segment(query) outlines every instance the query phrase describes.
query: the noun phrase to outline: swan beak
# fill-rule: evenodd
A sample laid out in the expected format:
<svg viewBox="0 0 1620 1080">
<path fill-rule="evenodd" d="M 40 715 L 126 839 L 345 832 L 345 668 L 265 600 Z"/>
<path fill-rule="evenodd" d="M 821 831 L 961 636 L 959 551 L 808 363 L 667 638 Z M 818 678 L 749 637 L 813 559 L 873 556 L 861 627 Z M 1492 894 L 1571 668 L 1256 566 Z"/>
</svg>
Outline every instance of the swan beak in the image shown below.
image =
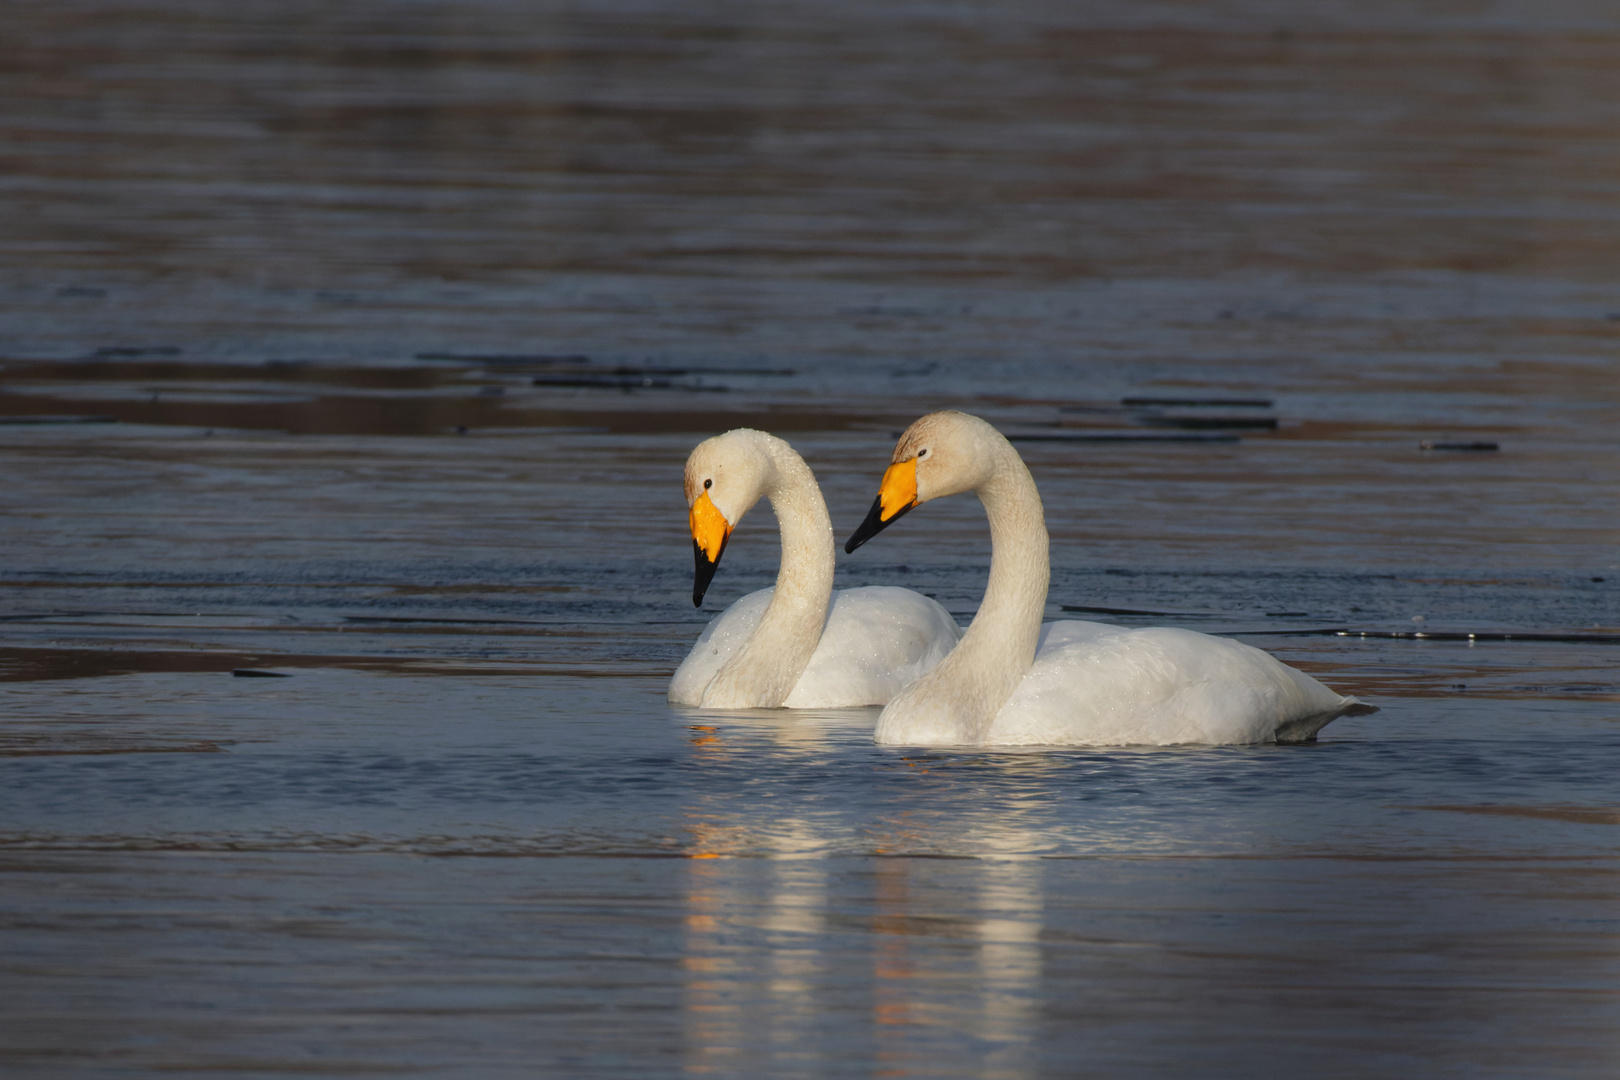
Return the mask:
<svg viewBox="0 0 1620 1080">
<path fill-rule="evenodd" d="M 917 460 L 913 458 L 892 465 L 886 470 L 880 486 L 880 492 L 865 519 L 845 544 L 845 553 L 850 553 L 918 504 L 916 474 Z"/>
<path fill-rule="evenodd" d="M 732 526 L 704 492 L 691 506 L 689 519 L 694 551 L 694 578 L 693 601 L 695 607 L 700 607 L 732 531 Z"/>
</svg>

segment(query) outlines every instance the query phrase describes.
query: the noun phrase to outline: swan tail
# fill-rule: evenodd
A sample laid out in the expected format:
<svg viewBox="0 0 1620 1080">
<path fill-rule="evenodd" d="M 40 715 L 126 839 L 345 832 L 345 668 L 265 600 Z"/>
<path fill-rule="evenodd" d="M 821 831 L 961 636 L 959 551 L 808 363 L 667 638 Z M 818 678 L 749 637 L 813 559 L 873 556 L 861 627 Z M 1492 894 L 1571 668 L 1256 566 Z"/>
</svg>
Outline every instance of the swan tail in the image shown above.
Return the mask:
<svg viewBox="0 0 1620 1080">
<path fill-rule="evenodd" d="M 1379 712 L 1379 707 L 1360 701 L 1352 696 L 1345 696 L 1334 709 L 1287 721 L 1280 725 L 1275 733 L 1275 740 L 1279 743 L 1300 743 L 1316 741 L 1318 733 L 1332 721 L 1343 716 L 1359 716 Z"/>
</svg>

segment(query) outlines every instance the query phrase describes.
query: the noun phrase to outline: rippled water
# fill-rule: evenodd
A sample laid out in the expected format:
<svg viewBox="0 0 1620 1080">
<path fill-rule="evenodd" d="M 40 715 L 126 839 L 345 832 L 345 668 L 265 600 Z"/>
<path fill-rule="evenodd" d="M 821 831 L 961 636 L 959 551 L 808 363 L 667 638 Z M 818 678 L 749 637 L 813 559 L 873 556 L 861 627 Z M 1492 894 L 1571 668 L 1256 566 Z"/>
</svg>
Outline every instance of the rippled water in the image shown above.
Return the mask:
<svg viewBox="0 0 1620 1080">
<path fill-rule="evenodd" d="M 65 3 L 4 12 L 0 272 L 0 1071 L 8 1075 L 877 1076 L 1609 1076 L 1620 1070 L 1620 530 L 1620 293 L 1614 272 L 1620 24 L 1603 4 L 1496 5 L 1490 12 L 1363 5 L 842 5 Z M 1055 566 L 1048 614 L 1233 634 L 1382 707 L 1305 746 L 969 752 L 876 748 L 872 710 L 703 714 L 664 703 L 666 680 L 709 615 L 772 577 L 778 548 L 764 508 L 738 529 L 703 612 L 692 610 L 681 462 L 700 437 L 746 423 L 787 436 L 817 470 L 841 537 L 862 518 L 900 427 L 940 406 L 980 412 L 1016 438 L 1045 496 Z M 987 572 L 988 534 L 973 500 L 934 502 L 839 564 L 840 584 L 908 584 L 970 619 Z"/>
</svg>

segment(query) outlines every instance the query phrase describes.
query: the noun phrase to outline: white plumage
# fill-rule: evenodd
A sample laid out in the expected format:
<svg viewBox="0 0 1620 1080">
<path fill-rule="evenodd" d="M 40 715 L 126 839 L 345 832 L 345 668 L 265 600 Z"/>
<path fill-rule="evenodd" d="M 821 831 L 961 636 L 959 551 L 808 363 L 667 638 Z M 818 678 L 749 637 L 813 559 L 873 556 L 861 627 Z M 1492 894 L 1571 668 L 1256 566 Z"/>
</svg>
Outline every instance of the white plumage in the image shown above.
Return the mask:
<svg viewBox="0 0 1620 1080">
<path fill-rule="evenodd" d="M 961 632 L 945 608 L 928 598 L 904 588 L 878 586 L 836 591 L 830 613 L 811 658 L 782 706 L 789 708 L 846 707 L 886 703 L 901 689 L 938 664 L 957 642 Z M 718 672 L 755 631 L 775 590 L 770 587 L 745 595 L 709 623 L 671 681 L 669 701 L 696 705 Z"/>
<path fill-rule="evenodd" d="M 768 707 L 809 708 L 883 704 L 938 663 L 956 644 L 962 632 L 942 605 L 913 591 L 894 587 L 869 587 L 833 592 L 834 548 L 830 518 L 813 473 L 787 442 L 759 431 L 740 429 L 704 441 L 688 458 L 685 485 L 701 567 L 705 541 L 715 553 L 709 573 L 738 521 L 762 497 L 769 499 L 778 519 L 783 553 L 776 585 L 744 596 L 710 623 L 672 678 L 667 698 L 671 703 L 721 709 Z"/>
<path fill-rule="evenodd" d="M 979 611 L 956 649 L 939 665 L 897 694 L 881 714 L 874 737 L 881 743 L 908 745 L 1102 745 L 1231 744 L 1308 740 L 1336 716 L 1377 711 L 1329 688 L 1258 649 L 1237 642 L 1178 628 L 1129 629 L 1092 622 L 1041 623 L 1049 581 L 1048 540 L 1039 493 L 1017 451 L 987 422 L 962 413 L 944 412 L 922 417 L 902 436 L 877 505 L 847 546 L 851 550 L 916 504 L 968 490 L 981 497 L 990 523 L 993 549 L 989 582 Z"/>
<path fill-rule="evenodd" d="M 987 742 L 997 745 L 1098 745 L 1241 744 L 1307 737 L 1355 704 L 1309 676 L 1246 644 L 1178 628 L 1127 628 L 1091 622 L 1067 621 L 1047 624 L 1034 663 L 992 721 Z"/>
</svg>

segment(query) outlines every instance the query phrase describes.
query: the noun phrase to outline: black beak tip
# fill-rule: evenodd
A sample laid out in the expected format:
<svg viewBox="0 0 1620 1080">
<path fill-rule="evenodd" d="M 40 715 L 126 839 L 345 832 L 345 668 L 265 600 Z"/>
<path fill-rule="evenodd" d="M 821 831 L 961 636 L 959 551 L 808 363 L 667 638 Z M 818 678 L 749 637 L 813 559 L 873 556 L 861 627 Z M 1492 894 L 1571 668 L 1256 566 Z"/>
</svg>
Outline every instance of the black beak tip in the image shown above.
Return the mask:
<svg viewBox="0 0 1620 1080">
<path fill-rule="evenodd" d="M 846 554 L 850 554 L 872 537 L 905 514 L 911 507 L 903 508 L 886 521 L 882 518 L 882 499 L 880 495 L 874 502 L 866 518 L 845 543 L 844 548 Z"/>
<path fill-rule="evenodd" d="M 701 607 L 703 599 L 716 571 L 719 559 L 710 561 L 700 545 L 694 539 L 694 573 L 693 602 L 695 607 Z M 723 555 L 724 542 L 718 554 Z"/>
</svg>

